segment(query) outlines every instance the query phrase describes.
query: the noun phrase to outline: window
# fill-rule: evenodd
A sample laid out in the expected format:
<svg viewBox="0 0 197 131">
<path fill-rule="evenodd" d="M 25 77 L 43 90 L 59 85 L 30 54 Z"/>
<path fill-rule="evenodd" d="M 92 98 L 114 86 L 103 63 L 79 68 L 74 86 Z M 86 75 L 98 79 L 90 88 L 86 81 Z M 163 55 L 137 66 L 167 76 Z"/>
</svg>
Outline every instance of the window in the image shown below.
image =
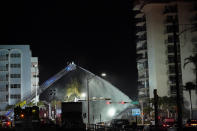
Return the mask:
<svg viewBox="0 0 197 131">
<path fill-rule="evenodd" d="M 22 86 L 19 84 L 11 84 L 11 88 L 20 88 Z"/>
<path fill-rule="evenodd" d="M 174 76 L 170 76 L 169 79 L 171 83 L 171 84 L 175 84 L 176 82 L 176 77 Z"/>
<path fill-rule="evenodd" d="M 166 28 L 166 33 L 173 33 L 174 30 L 174 26 L 172 25 L 167 25 Z M 179 29 L 177 25 L 176 25 L 175 29 L 177 33 L 179 30 Z"/>
<path fill-rule="evenodd" d="M 175 66 L 174 65 L 170 65 L 169 68 L 169 72 L 171 73 L 175 73 Z"/>
<path fill-rule="evenodd" d="M 20 78 L 22 76 L 19 74 L 11 74 L 11 78 Z"/>
<path fill-rule="evenodd" d="M 176 75 L 173 75 L 169 76 L 170 85 L 171 84 L 175 84 L 176 82 Z M 179 82 L 181 85 L 182 81 L 182 75 L 179 74 Z"/>
<path fill-rule="evenodd" d="M 169 70 L 171 73 L 175 73 L 175 65 L 169 65 Z M 178 72 L 181 73 L 181 66 L 179 64 L 178 68 Z"/>
<path fill-rule="evenodd" d="M 168 15 L 166 19 L 166 22 L 169 22 L 178 21 L 178 16 L 176 15 Z"/>
<path fill-rule="evenodd" d="M 177 11 L 177 5 L 167 5 L 169 6 L 165 6 L 164 13 L 164 14 L 167 13 L 176 13 Z"/>
<path fill-rule="evenodd" d="M 19 64 L 11 64 L 11 68 L 20 68 L 22 66 Z"/>
<path fill-rule="evenodd" d="M 33 75 L 33 77 L 38 77 L 38 75 Z"/>
<path fill-rule="evenodd" d="M 174 43 L 174 36 L 172 35 L 168 35 L 168 43 Z M 176 42 L 180 43 L 179 42 L 179 39 L 178 36 Z"/>
<path fill-rule="evenodd" d="M 21 95 L 19 94 L 11 94 L 10 97 L 12 99 L 20 99 Z"/>
<path fill-rule="evenodd" d="M 176 94 L 176 86 L 170 86 L 170 90 L 172 94 Z"/>
<path fill-rule="evenodd" d="M 8 54 L 4 54 L 6 55 L 0 55 L 0 61 L 7 61 L 8 59 Z"/>
<path fill-rule="evenodd" d="M 6 84 L 6 91 L 8 91 L 8 84 Z"/>
<path fill-rule="evenodd" d="M 15 54 L 11 54 L 12 59 L 13 58 L 16 58 L 19 57 L 17 58 L 21 57 L 21 54 L 17 53 L 13 53 Z"/>
<path fill-rule="evenodd" d="M 174 53 L 174 46 L 172 45 L 168 45 L 168 53 Z"/>
<path fill-rule="evenodd" d="M 174 63 L 174 56 L 173 55 L 169 55 L 168 58 L 168 63 Z"/>
<path fill-rule="evenodd" d="M 2 65 L 4 66 L 0 66 L 0 71 L 8 71 L 8 64 L 4 65 L 6 66 Z"/>
<path fill-rule="evenodd" d="M 168 43 L 173 43 L 174 41 L 174 36 L 172 35 L 168 35 Z"/>
<path fill-rule="evenodd" d="M 8 95 L 6 95 L 6 101 L 8 101 Z"/>
</svg>

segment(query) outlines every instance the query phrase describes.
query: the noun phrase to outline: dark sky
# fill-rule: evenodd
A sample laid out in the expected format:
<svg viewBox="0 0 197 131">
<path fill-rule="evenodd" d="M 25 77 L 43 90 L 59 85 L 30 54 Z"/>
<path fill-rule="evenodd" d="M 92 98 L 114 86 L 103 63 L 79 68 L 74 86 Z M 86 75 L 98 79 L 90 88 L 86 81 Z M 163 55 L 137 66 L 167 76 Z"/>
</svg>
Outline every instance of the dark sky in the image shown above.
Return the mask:
<svg viewBox="0 0 197 131">
<path fill-rule="evenodd" d="M 37 1 L 39 2 L 33 1 L 26 1 L 3 5 L 1 11 L 2 28 L 1 29 L 3 35 L 1 35 L 1 44 L 31 44 L 32 55 L 39 57 L 40 71 L 40 83 L 43 82 L 66 66 L 68 61 L 73 61 L 78 65 L 98 75 L 103 72 L 107 73 L 107 79 L 125 93 L 131 98 L 135 98 L 137 93 L 136 94 L 137 77 L 136 72 L 134 33 L 132 15 L 129 11 L 130 6 L 128 1 L 120 0 L 85 0 L 43 1 Z"/>
</svg>

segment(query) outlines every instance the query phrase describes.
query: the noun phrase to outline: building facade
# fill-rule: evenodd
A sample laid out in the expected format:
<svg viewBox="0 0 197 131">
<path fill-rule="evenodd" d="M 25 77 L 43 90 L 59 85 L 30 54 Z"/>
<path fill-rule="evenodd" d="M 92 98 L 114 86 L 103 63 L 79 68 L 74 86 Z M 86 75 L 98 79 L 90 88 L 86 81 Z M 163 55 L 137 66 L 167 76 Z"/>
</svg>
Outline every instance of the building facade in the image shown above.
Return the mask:
<svg viewBox="0 0 197 131">
<path fill-rule="evenodd" d="M 39 73 L 38 62 L 38 57 L 32 57 L 31 60 L 31 94 L 36 94 L 37 98 L 36 96 L 35 101 L 38 101 L 39 97 L 37 95 L 37 91 L 39 87 L 39 75 L 38 77 Z"/>
<path fill-rule="evenodd" d="M 28 45 L 0 45 L 0 109 L 2 110 L 6 110 L 6 109 L 9 105 L 13 105 L 18 102 L 22 100 L 24 98 L 30 95 L 31 95 L 32 86 L 31 85 L 31 80 L 33 79 L 31 75 L 32 74 L 31 70 L 32 64 L 31 59 L 32 55 L 31 53 L 30 46 Z"/>
<path fill-rule="evenodd" d="M 136 21 L 136 26 L 137 30 L 136 34 L 137 38 L 136 47 L 138 58 L 137 56 L 138 79 L 138 86 L 139 94 L 138 92 L 139 99 L 152 98 L 154 97 L 153 92 L 154 89 L 157 89 L 157 92 L 160 97 L 167 96 L 176 96 L 176 84 L 174 54 L 174 37 L 173 32 L 175 31 L 178 37 L 176 41 L 177 45 L 178 63 L 179 77 L 179 81 L 181 90 L 181 94 L 183 95 L 184 104 L 185 108 L 189 110 L 190 105 L 189 94 L 184 88 L 184 87 L 187 82 L 191 82 L 196 83 L 196 77 L 194 69 L 196 68 L 193 63 L 190 63 L 185 66 L 185 59 L 191 56 L 194 56 L 197 52 L 197 31 L 195 25 L 197 22 L 197 3 L 193 0 L 151 0 L 147 1 L 143 0 L 138 0 L 133 9 L 136 13 L 135 17 Z M 192 90 L 192 101 L 194 113 L 197 118 L 197 111 L 197 97 L 196 90 Z"/>
</svg>

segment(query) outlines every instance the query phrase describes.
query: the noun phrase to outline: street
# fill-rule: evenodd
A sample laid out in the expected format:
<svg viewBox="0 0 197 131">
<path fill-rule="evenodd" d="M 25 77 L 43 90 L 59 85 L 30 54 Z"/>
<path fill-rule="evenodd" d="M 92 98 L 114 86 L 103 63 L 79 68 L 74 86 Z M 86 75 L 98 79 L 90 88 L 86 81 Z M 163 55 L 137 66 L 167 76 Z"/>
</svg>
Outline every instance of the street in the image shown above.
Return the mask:
<svg viewBox="0 0 197 131">
<path fill-rule="evenodd" d="M 96 129 L 92 129 L 94 128 L 87 130 L 90 131 L 178 131 L 177 128 L 157 128 L 157 129 L 154 127 L 146 128 L 146 129 L 142 126 L 136 126 L 138 127 L 134 129 L 134 128 L 121 129 L 117 128 L 101 127 Z M 13 128 L 0 128 L 0 131 L 86 131 L 84 130 L 74 128 L 76 129 L 66 129 L 58 127 L 40 127 L 38 128 L 26 128 L 22 129 L 21 127 L 21 129 Z M 197 127 L 194 127 L 190 128 L 192 127 L 189 128 L 183 127 L 183 131 L 197 131 Z"/>
</svg>

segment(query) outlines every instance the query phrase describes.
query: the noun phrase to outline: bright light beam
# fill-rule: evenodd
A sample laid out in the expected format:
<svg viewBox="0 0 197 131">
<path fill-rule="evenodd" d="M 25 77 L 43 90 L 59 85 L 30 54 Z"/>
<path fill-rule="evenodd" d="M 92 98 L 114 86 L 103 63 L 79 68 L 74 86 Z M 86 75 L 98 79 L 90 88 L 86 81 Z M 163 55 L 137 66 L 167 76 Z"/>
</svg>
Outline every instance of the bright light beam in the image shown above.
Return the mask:
<svg viewBox="0 0 197 131">
<path fill-rule="evenodd" d="M 108 111 L 108 115 L 111 117 L 113 117 L 114 116 L 116 112 L 115 108 L 110 108 Z"/>
</svg>

